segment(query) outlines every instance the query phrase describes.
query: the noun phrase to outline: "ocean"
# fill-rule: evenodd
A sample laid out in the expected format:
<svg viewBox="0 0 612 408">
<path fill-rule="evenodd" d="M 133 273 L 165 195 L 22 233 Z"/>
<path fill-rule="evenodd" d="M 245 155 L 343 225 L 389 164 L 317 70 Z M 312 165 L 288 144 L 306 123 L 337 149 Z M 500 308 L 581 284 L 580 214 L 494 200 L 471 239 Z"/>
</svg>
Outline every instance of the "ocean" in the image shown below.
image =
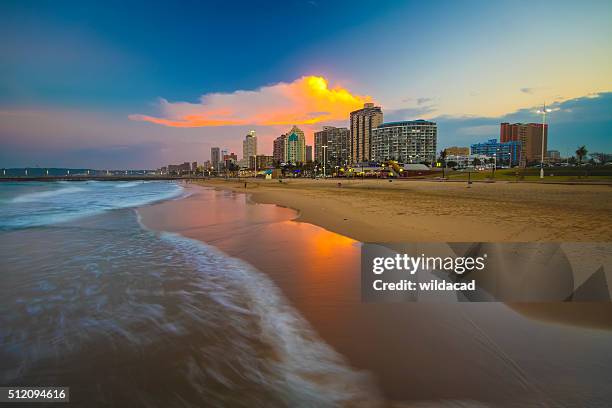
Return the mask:
<svg viewBox="0 0 612 408">
<path fill-rule="evenodd" d="M 378 395 L 367 374 L 350 368 L 342 356 L 321 340 L 303 317 L 287 301 L 275 284 L 255 267 L 202 242 L 175 233 L 149 230 L 141 223 L 136 208 L 160 201 L 183 199 L 187 193 L 181 185 L 169 182 L 13 182 L 0 185 L 0 386 L 69 386 L 73 406 L 149 406 L 154 407 L 229 406 L 331 406 L 349 404 L 379 405 Z"/>
</svg>

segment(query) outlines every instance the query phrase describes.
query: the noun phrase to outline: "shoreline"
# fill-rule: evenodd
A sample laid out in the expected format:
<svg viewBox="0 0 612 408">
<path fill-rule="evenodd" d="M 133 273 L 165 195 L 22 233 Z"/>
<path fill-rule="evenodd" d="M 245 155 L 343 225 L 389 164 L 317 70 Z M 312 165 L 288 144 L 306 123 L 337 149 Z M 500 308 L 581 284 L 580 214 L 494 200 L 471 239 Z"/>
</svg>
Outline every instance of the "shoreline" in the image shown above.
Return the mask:
<svg viewBox="0 0 612 408">
<path fill-rule="evenodd" d="M 337 180 L 277 180 L 259 180 L 229 181 L 212 180 L 198 181 L 194 184 L 248 194 L 253 202 L 290 208 L 298 212 L 295 222 L 307 222 L 362 242 L 612 242 L 612 219 L 606 215 L 612 213 L 612 187 L 605 185 L 565 185 L 553 184 L 475 183 L 468 189 L 464 183 L 433 183 L 429 181 L 389 182 L 384 180 L 349 181 Z"/>
<path fill-rule="evenodd" d="M 360 242 L 439 242 L 438 235 L 416 236 L 400 231 L 396 231 L 392 234 L 384 233 L 395 226 L 386 224 L 370 225 L 347 225 L 332 219 L 323 211 L 318 211 L 319 203 L 302 200 L 290 200 L 295 191 L 288 190 L 282 191 L 274 190 L 283 188 L 276 186 L 277 181 L 260 181 L 255 187 L 249 184 L 258 182 L 247 182 L 247 191 L 239 185 L 245 186 L 243 182 L 215 180 L 210 183 L 197 182 L 196 185 L 223 190 L 246 195 L 249 201 L 255 204 L 270 204 L 295 211 L 297 215 L 291 220 L 294 222 L 311 224 Z M 546 302 L 538 303 L 519 303 L 507 302 L 507 306 L 524 316 L 538 321 L 592 329 L 612 330 L 612 304 L 602 304 L 597 302 L 551 303 Z M 451 237 L 440 241 L 447 242 L 465 242 L 470 240 L 462 238 Z M 572 242 L 597 242 L 597 240 L 591 240 L 581 241 L 579 236 L 573 236 Z M 499 241 L 497 235 L 489 238 L 485 236 L 482 242 L 493 241 Z M 503 242 L 522 242 L 527 240 L 521 239 L 500 241 Z M 609 189 L 610 198 L 612 201 L 612 189 Z M 536 238 L 528 241 L 541 241 Z M 608 221 L 610 227 L 612 230 L 612 222 Z M 308 214 L 304 214 L 304 209 L 308 210 Z M 557 242 L 561 240 L 556 239 L 550 241 Z M 329 185 L 324 187 L 335 189 Z M 265 191 L 266 186 L 270 191 Z M 545 242 L 550 240 L 540 240 Z"/>
<path fill-rule="evenodd" d="M 548 311 L 539 319 L 531 305 L 519 311 L 510 305 L 491 303 L 453 305 L 422 303 L 368 304 L 360 301 L 359 242 L 310 223 L 288 205 L 257 205 L 261 198 L 239 194 L 232 190 L 188 185 L 195 193 L 189 197 L 139 208 L 144 224 L 153 229 L 178 233 L 214 246 L 230 256 L 242 259 L 268 276 L 323 340 L 344 357 L 354 369 L 372 374 L 388 406 L 401 402 L 477 401 L 499 405 L 504 401 L 528 402 L 538 398 L 539 389 L 517 382 L 513 367 L 506 364 L 507 358 L 520 359 L 526 380 L 537 378 L 549 392 L 563 394 L 563 390 L 557 390 L 552 374 L 540 378 L 538 361 L 555 361 L 569 368 L 576 367 L 585 356 L 577 352 L 564 355 L 552 340 L 563 336 L 571 350 L 584 350 L 586 346 L 594 353 L 604 347 L 600 341 L 608 338 L 612 309 L 607 305 L 594 304 L 594 317 L 606 321 L 580 327 L 575 321 L 557 321 L 573 311 L 570 320 L 586 321 L 585 311 L 570 304 Z M 528 338 L 538 335 L 538 342 L 532 344 Z M 451 342 L 434 341 L 441 338 L 453 338 Z M 443 373 L 436 369 L 441 363 L 446 367 Z M 435 385 L 441 382 L 449 385 L 441 389 Z M 487 343 L 478 339 L 486 332 Z M 517 339 L 512 333 L 524 333 Z M 490 342 L 496 345 L 492 348 L 486 346 Z"/>
</svg>

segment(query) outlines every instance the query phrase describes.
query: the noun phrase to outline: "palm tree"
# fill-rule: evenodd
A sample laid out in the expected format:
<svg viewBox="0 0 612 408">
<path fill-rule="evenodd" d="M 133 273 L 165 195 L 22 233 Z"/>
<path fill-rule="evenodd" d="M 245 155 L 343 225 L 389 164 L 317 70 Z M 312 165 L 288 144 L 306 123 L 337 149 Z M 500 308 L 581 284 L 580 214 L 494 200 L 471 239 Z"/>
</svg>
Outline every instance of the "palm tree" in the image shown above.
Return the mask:
<svg viewBox="0 0 612 408">
<path fill-rule="evenodd" d="M 440 151 L 440 157 L 443 168 L 443 178 L 446 178 L 446 160 L 447 153 L 445 149 L 444 149 Z"/>
<path fill-rule="evenodd" d="M 579 164 L 581 164 L 584 157 L 587 155 L 588 151 L 585 146 L 586 145 L 583 145 L 577 149 L 575 153 L 578 158 Z"/>
</svg>

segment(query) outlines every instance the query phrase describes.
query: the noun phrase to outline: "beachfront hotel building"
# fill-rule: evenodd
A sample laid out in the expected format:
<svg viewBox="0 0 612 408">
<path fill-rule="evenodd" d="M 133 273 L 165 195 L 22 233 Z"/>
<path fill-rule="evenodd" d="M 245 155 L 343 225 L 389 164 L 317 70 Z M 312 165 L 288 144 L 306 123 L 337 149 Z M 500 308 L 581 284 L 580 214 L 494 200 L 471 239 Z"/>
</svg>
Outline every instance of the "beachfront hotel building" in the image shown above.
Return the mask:
<svg viewBox="0 0 612 408">
<path fill-rule="evenodd" d="M 273 159 L 276 163 L 280 163 L 284 162 L 285 156 L 285 141 L 286 135 L 283 134 L 277 138 L 273 141 Z"/>
<path fill-rule="evenodd" d="M 214 171 L 218 171 L 220 170 L 221 156 L 221 152 L 219 147 L 212 147 L 211 150 L 211 164 L 213 168 Z"/>
<path fill-rule="evenodd" d="M 312 162 L 313 160 L 313 146 L 311 145 L 306 145 L 306 162 Z"/>
<path fill-rule="evenodd" d="M 521 166 L 536 162 L 540 162 L 542 155 L 542 138 L 544 138 L 543 148 L 546 153 L 547 147 L 548 125 L 543 125 L 539 123 L 517 123 L 511 124 L 506 122 L 500 124 L 500 143 L 511 142 L 521 142 L 521 155 L 520 162 Z"/>
<path fill-rule="evenodd" d="M 499 142 L 495 139 L 490 139 L 488 141 L 471 145 L 471 155 L 483 155 L 491 158 L 495 157 L 497 165 L 502 165 L 517 166 L 522 162 L 521 158 L 522 152 L 521 141 L 515 141 Z"/>
<path fill-rule="evenodd" d="M 371 139 L 373 130 L 383 123 L 383 113 L 381 107 L 374 106 L 374 103 L 365 103 L 363 109 L 357 110 L 350 113 L 350 130 L 351 134 L 350 145 L 351 152 L 350 157 L 350 161 L 355 164 L 371 161 Z"/>
<path fill-rule="evenodd" d="M 436 159 L 437 139 L 437 123 L 423 120 L 415 120 L 413 121 L 407 121 L 383 123 L 372 131 L 371 143 L 372 161 L 381 162 L 388 160 L 394 160 L 403 163 L 417 163 L 424 162 L 431 163 Z"/>
<path fill-rule="evenodd" d="M 350 160 L 350 131 L 346 128 L 339 128 L 331 126 L 324 126 L 322 130 L 314 133 L 315 162 L 323 163 L 324 146 L 326 146 L 325 151 L 326 160 L 328 164 L 343 166 Z"/>
<path fill-rule="evenodd" d="M 248 132 L 243 141 L 243 159 L 248 166 L 249 161 L 251 157 L 255 157 L 257 154 L 257 137 L 254 129 Z"/>
<path fill-rule="evenodd" d="M 306 148 L 304 132 L 296 126 L 293 126 L 284 139 L 284 163 L 290 163 L 294 164 L 306 162 Z"/>
</svg>

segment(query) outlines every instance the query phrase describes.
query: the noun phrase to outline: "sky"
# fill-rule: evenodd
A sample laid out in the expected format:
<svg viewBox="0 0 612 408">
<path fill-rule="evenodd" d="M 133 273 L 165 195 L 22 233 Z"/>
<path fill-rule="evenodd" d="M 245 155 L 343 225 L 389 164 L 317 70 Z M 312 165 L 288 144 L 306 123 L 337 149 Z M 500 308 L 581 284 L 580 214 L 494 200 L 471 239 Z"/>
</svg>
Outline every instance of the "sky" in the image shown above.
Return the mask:
<svg viewBox="0 0 612 408">
<path fill-rule="evenodd" d="M 611 1 L 378 1 L 294 1 L 271 2 L 211 1 L 156 2 L 18 1 L 0 1 L 0 167 L 156 168 L 171 163 L 209 159 L 211 146 L 225 147 L 241 155 L 241 141 L 251 128 L 258 132 L 260 153 L 271 154 L 273 139 L 296 124 L 305 130 L 308 143 L 312 143 L 313 132 L 325 125 L 348 126 L 348 113 L 371 101 L 382 106 L 386 121 L 424 118 L 438 122 L 438 147 L 468 144 L 499 137 L 499 123 L 541 121 L 535 110 L 544 103 L 550 106 L 549 148 L 568 154 L 584 143 L 589 151 L 612 151 L 612 5 Z"/>
</svg>

